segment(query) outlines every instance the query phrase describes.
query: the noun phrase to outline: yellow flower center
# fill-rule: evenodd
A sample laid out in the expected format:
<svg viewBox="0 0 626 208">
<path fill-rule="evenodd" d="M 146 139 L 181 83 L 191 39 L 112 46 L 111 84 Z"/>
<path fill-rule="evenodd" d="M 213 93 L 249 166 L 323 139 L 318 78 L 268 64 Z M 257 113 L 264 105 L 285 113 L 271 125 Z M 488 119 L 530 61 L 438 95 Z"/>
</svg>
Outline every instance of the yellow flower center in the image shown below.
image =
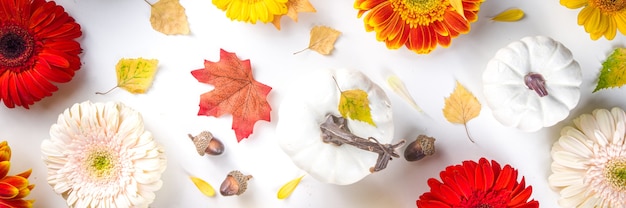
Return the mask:
<svg viewBox="0 0 626 208">
<path fill-rule="evenodd" d="M 115 162 L 114 157 L 109 152 L 103 151 L 95 151 L 88 156 L 87 161 L 89 171 L 92 177 L 97 178 L 106 178 L 111 176 L 111 172 L 114 170 L 114 166 Z"/>
<path fill-rule="evenodd" d="M 592 0 L 590 1 L 589 2 L 590 6 L 592 6 L 598 8 L 602 11 L 606 13 L 610 13 L 620 11 L 626 8 L 626 0 Z"/>
<path fill-rule="evenodd" d="M 626 191 L 626 159 L 616 159 L 618 160 L 613 160 L 609 161 L 606 167 L 605 171 L 605 175 L 608 180 L 613 187 L 618 190 L 622 191 Z"/>
<path fill-rule="evenodd" d="M 405 22 L 409 24 L 411 28 L 415 28 L 419 25 L 425 26 L 430 24 L 435 21 L 439 21 L 443 20 L 443 15 L 450 5 L 448 0 L 391 0 L 391 5 L 395 12 L 399 13 L 401 17 Z"/>
</svg>

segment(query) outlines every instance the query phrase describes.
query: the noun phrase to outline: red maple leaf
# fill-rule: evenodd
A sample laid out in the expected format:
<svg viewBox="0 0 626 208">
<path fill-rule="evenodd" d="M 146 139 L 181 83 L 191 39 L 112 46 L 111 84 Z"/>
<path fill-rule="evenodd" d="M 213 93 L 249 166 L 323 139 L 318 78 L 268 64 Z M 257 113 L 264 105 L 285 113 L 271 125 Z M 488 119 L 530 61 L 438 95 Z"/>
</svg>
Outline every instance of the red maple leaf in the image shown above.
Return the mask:
<svg viewBox="0 0 626 208">
<path fill-rule="evenodd" d="M 198 115 L 212 116 L 217 117 L 230 113 L 233 117 L 232 128 L 235 132 L 238 143 L 252 134 L 254 125 L 259 120 L 270 121 L 270 115 L 271 107 L 265 98 L 272 88 L 253 79 L 250 60 L 241 60 L 233 53 L 220 49 L 220 59 L 218 62 L 204 61 L 205 68 L 194 70 L 190 73 L 200 82 L 209 84 L 215 87 L 213 90 L 205 93 L 200 96 L 199 110 Z"/>
</svg>

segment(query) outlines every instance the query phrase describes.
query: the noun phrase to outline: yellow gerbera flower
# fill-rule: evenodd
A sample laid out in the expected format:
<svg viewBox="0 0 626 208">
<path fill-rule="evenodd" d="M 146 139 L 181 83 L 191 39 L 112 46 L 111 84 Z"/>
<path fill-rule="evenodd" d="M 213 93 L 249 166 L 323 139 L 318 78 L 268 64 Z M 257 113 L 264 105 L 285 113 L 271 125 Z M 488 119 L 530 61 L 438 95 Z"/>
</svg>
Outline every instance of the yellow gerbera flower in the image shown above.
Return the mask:
<svg viewBox="0 0 626 208">
<path fill-rule="evenodd" d="M 618 29 L 622 34 L 626 34 L 626 0 L 560 0 L 560 3 L 564 6 L 571 9 L 576 9 L 581 7 L 585 7 L 580 12 L 578 16 L 578 24 L 583 25 L 586 32 L 590 34 L 592 40 L 596 40 L 603 36 L 608 40 L 612 40 L 615 36 Z"/>
<path fill-rule="evenodd" d="M 454 9 L 449 0 L 355 0 L 354 7 L 359 10 L 358 17 L 361 17 L 364 13 L 368 12 L 364 19 L 366 32 L 376 31 L 377 40 L 384 41 L 389 49 L 397 49 L 404 45 L 409 49 L 419 54 L 424 54 L 429 53 L 436 48 L 438 44 L 444 47 L 448 47 L 451 43 L 451 39 L 456 37 L 460 34 L 467 34 L 470 30 L 470 23 L 475 22 L 478 18 L 477 14 L 480 6 L 484 0 L 462 0 L 463 10 L 462 15 Z"/>
<path fill-rule="evenodd" d="M 272 22 L 276 15 L 282 15 L 286 14 L 288 10 L 286 4 L 288 0 L 212 0 L 212 2 L 215 6 L 223 11 L 226 11 L 226 16 L 232 20 L 236 20 L 254 24 L 258 21 L 265 23 Z"/>
</svg>

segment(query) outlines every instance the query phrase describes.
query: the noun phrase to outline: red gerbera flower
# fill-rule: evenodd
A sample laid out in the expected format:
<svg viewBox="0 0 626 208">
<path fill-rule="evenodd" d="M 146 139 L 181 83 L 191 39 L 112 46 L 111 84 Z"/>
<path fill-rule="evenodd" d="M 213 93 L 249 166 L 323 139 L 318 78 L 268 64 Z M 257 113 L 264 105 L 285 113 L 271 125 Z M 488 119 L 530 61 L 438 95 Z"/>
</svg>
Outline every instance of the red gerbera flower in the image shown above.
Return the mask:
<svg viewBox="0 0 626 208">
<path fill-rule="evenodd" d="M 521 182 L 517 182 L 518 172 L 507 164 L 503 168 L 495 161 L 489 162 L 486 158 L 481 158 L 477 164 L 475 161 L 464 161 L 461 165 L 448 166 L 444 171 L 440 172 L 442 182 L 431 177 L 428 181 L 431 190 L 421 195 L 416 202 L 417 207 L 424 208 L 539 208 L 539 203 L 534 200 L 528 201 L 532 191 L 532 186 L 526 186 L 524 177 L 522 177 Z"/>
<path fill-rule="evenodd" d="M 81 67 L 79 55 L 82 50 L 79 43 L 74 40 L 82 35 L 80 25 L 65 12 L 64 8 L 52 1 L 40 0 L 0 0 L 0 98 L 8 108 L 12 108 L 17 105 L 26 108 L 45 97 L 50 96 L 59 89 L 52 82 L 63 83 L 68 82 L 73 78 L 75 71 Z"/>
<path fill-rule="evenodd" d="M 404 45 L 410 50 L 420 54 L 425 54 L 429 53 L 439 45 L 447 48 L 451 43 L 451 39 L 456 37 L 460 34 L 467 34 L 470 30 L 470 23 L 477 21 L 481 3 L 485 0 L 462 0 L 463 10 L 462 15 L 454 9 L 449 0 L 355 0 L 354 8 L 359 10 L 358 18 L 367 13 L 364 19 L 366 32 L 376 31 L 376 37 L 378 41 L 384 41 L 388 49 L 398 49 Z"/>
</svg>

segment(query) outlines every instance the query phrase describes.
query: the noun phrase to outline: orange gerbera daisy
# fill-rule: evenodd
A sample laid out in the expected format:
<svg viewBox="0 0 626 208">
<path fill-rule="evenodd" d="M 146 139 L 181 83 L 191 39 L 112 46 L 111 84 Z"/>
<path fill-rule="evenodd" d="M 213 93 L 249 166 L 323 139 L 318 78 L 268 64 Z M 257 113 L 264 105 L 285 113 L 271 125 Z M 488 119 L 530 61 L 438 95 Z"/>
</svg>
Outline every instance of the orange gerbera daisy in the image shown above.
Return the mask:
<svg viewBox="0 0 626 208">
<path fill-rule="evenodd" d="M 378 41 L 384 41 L 389 49 L 397 49 L 404 45 L 409 49 L 419 54 L 425 54 L 429 53 L 436 48 L 438 44 L 444 47 L 448 47 L 451 43 L 451 39 L 456 37 L 460 34 L 467 34 L 470 30 L 470 23 L 475 22 L 478 18 L 477 14 L 480 6 L 484 0 L 462 0 L 463 10 L 463 16 L 453 8 L 449 0 L 355 0 L 354 7 L 359 10 L 358 17 L 360 18 L 364 13 L 368 12 L 364 19 L 366 32 L 376 31 L 376 37 Z"/>
<path fill-rule="evenodd" d="M 34 200 L 24 200 L 23 198 L 30 194 L 35 185 L 30 183 L 28 179 L 31 173 L 31 169 L 23 172 L 16 175 L 8 175 L 10 167 L 11 150 L 6 141 L 2 141 L 0 144 L 0 207 L 25 208 L 30 208 L 34 202 Z"/>
<path fill-rule="evenodd" d="M 70 81 L 73 77 L 76 70 L 80 68 L 81 64 L 79 56 L 82 50 L 79 43 L 74 40 L 82 35 L 79 24 L 65 12 L 64 8 L 58 5 L 54 1 L 38 0 L 1 0 L 0 5 L 0 42 L 0 98 L 8 108 L 12 108 L 17 105 L 26 108 L 45 97 L 50 96 L 59 89 L 50 82 L 64 83 Z"/>
</svg>

